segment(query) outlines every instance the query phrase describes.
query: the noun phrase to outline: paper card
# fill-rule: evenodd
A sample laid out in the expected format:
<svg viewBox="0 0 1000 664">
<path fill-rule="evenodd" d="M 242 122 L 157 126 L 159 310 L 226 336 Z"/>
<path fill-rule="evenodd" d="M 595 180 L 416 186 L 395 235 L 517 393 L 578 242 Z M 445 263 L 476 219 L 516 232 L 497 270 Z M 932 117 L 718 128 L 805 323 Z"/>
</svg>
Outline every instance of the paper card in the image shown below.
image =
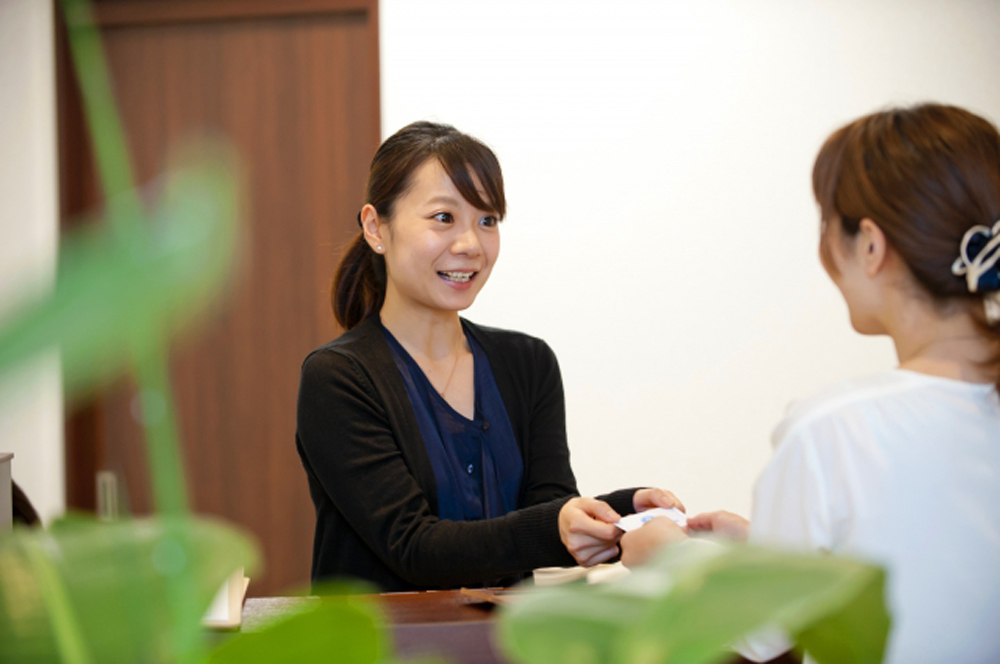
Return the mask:
<svg viewBox="0 0 1000 664">
<path fill-rule="evenodd" d="M 202 626 L 225 629 L 238 627 L 241 623 L 243 602 L 249 581 L 244 575 L 244 568 L 240 567 L 224 583 L 217 593 L 212 603 L 202 619 Z"/>
<path fill-rule="evenodd" d="M 629 515 L 623 518 L 614 525 L 627 532 L 641 527 L 646 523 L 651 520 L 658 517 L 668 517 L 684 529 L 687 524 L 685 513 L 676 508 L 655 508 Z"/>
</svg>

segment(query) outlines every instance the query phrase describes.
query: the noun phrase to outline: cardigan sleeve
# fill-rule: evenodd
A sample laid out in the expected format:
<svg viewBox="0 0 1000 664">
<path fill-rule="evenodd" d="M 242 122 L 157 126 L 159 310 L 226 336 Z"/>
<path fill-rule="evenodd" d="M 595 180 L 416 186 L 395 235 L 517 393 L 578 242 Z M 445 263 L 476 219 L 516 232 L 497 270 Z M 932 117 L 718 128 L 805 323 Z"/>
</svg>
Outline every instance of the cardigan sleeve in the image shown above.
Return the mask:
<svg viewBox="0 0 1000 664">
<path fill-rule="evenodd" d="M 525 373 L 531 376 L 530 398 L 525 449 L 525 473 L 522 504 L 532 505 L 558 498 L 579 495 L 570 460 L 570 455 L 567 440 L 564 390 L 557 358 L 551 348 L 542 340 L 524 336 L 533 343 L 530 359 L 530 370 Z M 634 513 L 633 499 L 636 488 L 619 490 L 596 497 L 607 502 L 622 516 Z"/>
<path fill-rule="evenodd" d="M 304 460 L 335 507 L 372 552 L 398 576 L 419 587 L 443 587 L 471 584 L 516 574 L 542 566 L 574 564 L 558 536 L 558 511 L 572 494 L 532 504 L 501 517 L 479 521 L 451 521 L 437 518 L 398 445 L 385 405 L 371 377 L 356 359 L 335 350 L 315 351 L 304 363 L 299 395 L 298 426 Z"/>
<path fill-rule="evenodd" d="M 525 410 L 522 449 L 525 472 L 523 479 L 521 505 L 532 505 L 558 498 L 578 495 L 577 485 L 570 463 L 570 455 L 567 442 L 564 391 L 558 362 L 554 353 L 544 341 L 524 336 L 532 343 L 531 354 L 519 369 L 525 380 L 519 397 L 524 400 Z"/>
</svg>

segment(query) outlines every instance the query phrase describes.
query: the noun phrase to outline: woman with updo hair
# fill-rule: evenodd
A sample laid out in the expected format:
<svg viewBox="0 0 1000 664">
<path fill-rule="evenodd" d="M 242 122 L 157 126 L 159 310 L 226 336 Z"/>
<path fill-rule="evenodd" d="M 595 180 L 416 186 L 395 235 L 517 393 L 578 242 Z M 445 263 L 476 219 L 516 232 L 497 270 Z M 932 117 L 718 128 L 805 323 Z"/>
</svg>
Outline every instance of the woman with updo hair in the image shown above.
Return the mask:
<svg viewBox="0 0 1000 664">
<path fill-rule="evenodd" d="M 562 381 L 554 353 L 542 340 L 521 333 L 481 326 L 459 317 L 485 284 L 499 254 L 499 231 L 506 207 L 501 168 L 491 149 L 448 125 L 417 121 L 384 141 L 372 160 L 364 205 L 358 216 L 360 231 L 337 270 L 332 295 L 333 311 L 345 334 L 312 352 L 304 361 L 299 394 L 296 440 L 317 514 L 312 570 L 313 582 L 339 577 L 361 578 L 386 591 L 510 584 L 537 567 L 597 564 L 618 555 L 619 530 L 611 522 L 638 509 L 681 506 L 671 493 L 659 489 L 619 490 L 600 499 L 578 497 L 567 446 Z"/>
<path fill-rule="evenodd" d="M 756 483 L 751 522 L 724 511 L 689 517 L 688 528 L 755 542 L 847 555 L 869 560 L 887 568 L 887 604 L 893 619 L 885 661 L 897 663 L 1000 662 L 1000 285 L 1000 135 L 990 122 L 959 107 L 929 104 L 880 112 L 856 120 L 832 134 L 819 152 L 812 177 L 821 217 L 820 260 L 846 301 L 853 329 L 863 334 L 888 335 L 894 341 L 899 367 L 839 384 L 794 404 L 773 434 L 775 454 Z M 621 540 L 625 565 L 640 564 L 659 545 L 688 537 L 668 519 L 657 519 Z"/>
</svg>

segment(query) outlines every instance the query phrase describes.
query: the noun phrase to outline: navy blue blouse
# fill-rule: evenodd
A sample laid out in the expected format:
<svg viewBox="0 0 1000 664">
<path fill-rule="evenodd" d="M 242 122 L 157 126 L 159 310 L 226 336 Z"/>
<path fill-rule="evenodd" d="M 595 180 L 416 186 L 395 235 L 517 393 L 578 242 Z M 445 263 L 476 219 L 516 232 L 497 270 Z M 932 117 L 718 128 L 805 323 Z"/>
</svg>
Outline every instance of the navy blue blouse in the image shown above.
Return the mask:
<svg viewBox="0 0 1000 664">
<path fill-rule="evenodd" d="M 435 475 L 438 515 L 441 519 L 458 520 L 476 520 L 501 516 L 516 509 L 523 470 L 523 464 L 511 424 L 488 359 L 482 349 L 466 331 L 466 339 L 473 354 L 475 403 L 473 420 L 469 420 L 453 409 L 431 384 L 417 363 L 387 329 L 382 326 L 393 357 L 402 377 Z"/>
</svg>

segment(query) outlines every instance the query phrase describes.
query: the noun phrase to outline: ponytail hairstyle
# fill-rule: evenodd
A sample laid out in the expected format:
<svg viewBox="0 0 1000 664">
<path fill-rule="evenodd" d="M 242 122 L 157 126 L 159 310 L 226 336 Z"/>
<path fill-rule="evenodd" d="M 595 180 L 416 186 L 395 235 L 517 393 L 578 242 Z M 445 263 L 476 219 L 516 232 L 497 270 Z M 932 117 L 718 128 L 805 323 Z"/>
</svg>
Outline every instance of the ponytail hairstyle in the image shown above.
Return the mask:
<svg viewBox="0 0 1000 664">
<path fill-rule="evenodd" d="M 920 287 L 941 313 L 958 306 L 968 309 L 984 335 L 1000 343 L 1000 320 L 992 311 L 1000 286 L 1000 276 L 995 267 L 969 277 L 969 247 L 987 259 L 988 242 L 1000 217 L 1000 134 L 989 121 L 958 107 L 924 103 L 910 108 L 897 108 L 865 116 L 837 130 L 827 140 L 817 156 L 812 175 L 814 193 L 820 209 L 824 229 L 837 222 L 847 240 L 858 235 L 861 219 L 871 218 L 883 232 L 888 243 L 906 265 Z M 985 363 L 993 371 L 1000 389 L 1000 351 Z M 824 230 L 819 251 L 828 265 L 833 265 L 827 242 L 828 235 Z"/>
<path fill-rule="evenodd" d="M 502 174 L 497 158 L 486 145 L 449 125 L 420 121 L 406 126 L 384 141 L 377 151 L 371 163 L 365 198 L 366 204 L 371 204 L 384 222 L 391 222 L 396 200 L 408 190 L 414 172 L 430 158 L 437 159 L 463 198 L 478 209 L 491 212 L 500 219 L 504 218 L 506 207 Z M 386 264 L 383 256 L 373 251 L 361 231 L 351 244 L 337 269 L 331 293 L 332 308 L 336 321 L 347 331 L 381 309 L 386 293 Z M 477 179 L 486 194 L 484 199 L 476 188 Z M 361 225 L 360 212 L 357 223 Z"/>
</svg>

